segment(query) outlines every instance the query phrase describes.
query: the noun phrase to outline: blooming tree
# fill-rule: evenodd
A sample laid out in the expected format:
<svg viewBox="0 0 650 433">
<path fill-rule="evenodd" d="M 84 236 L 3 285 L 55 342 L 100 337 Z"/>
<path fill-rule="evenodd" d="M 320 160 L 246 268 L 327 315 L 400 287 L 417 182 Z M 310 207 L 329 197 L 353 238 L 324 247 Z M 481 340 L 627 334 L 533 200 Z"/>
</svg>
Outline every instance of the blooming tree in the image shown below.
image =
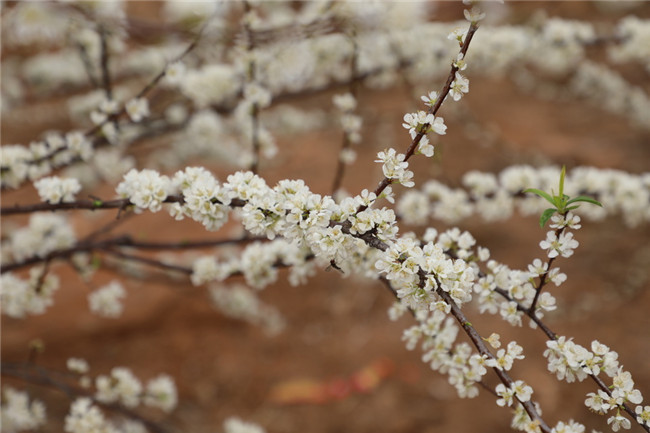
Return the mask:
<svg viewBox="0 0 650 433">
<path fill-rule="evenodd" d="M 643 85 L 627 79 L 625 67 L 650 73 L 650 21 L 631 15 L 599 25 L 537 14 L 516 25 L 506 21 L 511 5 L 468 1 L 437 7 L 429 2 L 243 2 L 160 2 L 145 6 L 159 20 L 136 18 L 132 5 L 120 2 L 21 2 L 3 6 L 3 124 L 12 121 L 22 111 L 54 99 L 64 99 L 66 113 L 52 113 L 52 126 L 24 131 L 26 143 L 2 145 L 2 313 L 6 328 L 48 314 L 62 292 L 87 284 L 88 311 L 105 320 L 121 321 L 135 282 L 162 277 L 201 291 L 223 315 L 256 325 L 273 335 L 291 325 L 259 292 L 286 274 L 290 285 L 306 285 L 329 270 L 351 285 L 367 284 L 393 300 L 386 318 L 405 325 L 402 338 L 408 350 L 420 349 L 422 362 L 442 376 L 459 398 L 491 400 L 515 430 L 530 432 L 586 432 L 581 413 L 564 420 L 546 418 L 533 386 L 536 377 L 526 377 L 516 366 L 527 357 L 542 357 L 545 381 L 590 382 L 583 409 L 605 416 L 598 428 L 650 430 L 650 410 L 634 371 L 627 370 L 614 340 L 603 342 L 599 334 L 580 345 L 570 329 L 557 329 L 546 319 L 559 310 L 556 287 L 571 284 L 571 275 L 558 267 L 580 253 L 580 227 L 622 221 L 626 227 L 643 227 L 650 219 L 650 172 L 637 173 L 550 160 L 552 164 L 537 164 L 523 157 L 492 172 L 466 168 L 456 184 L 430 167 L 445 168 L 456 128 L 485 140 L 494 136 L 463 107 L 471 96 L 470 77 L 499 77 L 522 91 L 605 110 L 642 136 L 650 129 L 650 100 Z M 69 399 L 62 427 L 67 432 L 162 432 L 198 428 L 189 422 L 172 427 L 165 417 L 180 405 L 175 375 L 156 370 L 140 375 L 120 362 L 104 373 L 74 352 L 58 369 L 40 365 L 48 341 L 25 343 L 26 360 L 3 360 L 2 423 L 7 431 L 37 430 L 48 422 L 46 405 L 37 393 L 18 389 L 37 384 L 60 391 Z M 539 230 L 538 253 L 523 265 L 508 264 L 461 224 L 472 219 L 488 225 L 515 218 L 524 214 L 529 231 Z M 329 175 L 327 189 L 288 177 L 290 162 L 319 161 L 317 155 L 336 155 L 322 173 Z M 380 92 L 405 92 L 413 109 L 396 118 L 373 118 L 367 108 Z M 336 131 L 337 141 L 325 149 L 299 154 L 317 131 Z M 163 231 L 150 240 L 139 237 L 130 222 L 162 220 Z M 225 432 L 263 432 L 263 427 L 231 416 L 222 425 Z M 511 337 L 509 327 L 522 327 L 542 345 L 533 351 Z M 179 227 L 200 227 L 201 240 L 173 238 Z M 638 333 L 641 349 L 647 349 L 647 328 Z M 350 188 L 345 181 L 353 176 L 367 187 Z M 436 18 L 454 12 L 453 21 Z"/>
</svg>

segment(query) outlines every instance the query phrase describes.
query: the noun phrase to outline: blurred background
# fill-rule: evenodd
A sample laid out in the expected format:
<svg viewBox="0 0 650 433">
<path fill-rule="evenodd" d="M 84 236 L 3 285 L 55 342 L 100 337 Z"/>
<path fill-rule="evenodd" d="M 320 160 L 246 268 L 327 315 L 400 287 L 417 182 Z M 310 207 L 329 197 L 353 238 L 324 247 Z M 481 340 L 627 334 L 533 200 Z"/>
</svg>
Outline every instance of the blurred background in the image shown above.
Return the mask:
<svg viewBox="0 0 650 433">
<path fill-rule="evenodd" d="M 174 431 L 217 432 L 226 417 L 236 416 L 258 423 L 271 432 L 395 432 L 507 431 L 511 411 L 495 406 L 495 398 L 484 390 L 476 399 L 460 400 L 445 378 L 421 363 L 419 351 L 407 352 L 401 339 L 402 331 L 413 323 L 408 315 L 392 323 L 386 313 L 394 298 L 382 284 L 319 269 L 306 285 L 291 287 L 282 269 L 279 280 L 258 295 L 281 314 L 285 327 L 274 335 L 255 325 L 227 317 L 215 308 L 206 287 L 194 287 L 186 276 L 106 260 L 88 284 L 63 262 L 52 267 L 62 282 L 53 306 L 42 315 L 17 320 L 2 315 L 2 361 L 25 362 L 36 339 L 45 347 L 35 360 L 38 365 L 62 371 L 69 356 L 87 359 L 93 375 L 107 373 L 113 366 L 126 366 L 144 380 L 165 372 L 174 378 L 179 390 L 179 406 L 172 414 L 144 413 Z M 448 126 L 447 135 L 437 138 L 434 159 L 414 157 L 411 161 L 416 183 L 432 178 L 457 187 L 463 174 L 471 169 L 497 173 L 513 164 L 584 166 L 618 169 L 638 174 L 650 169 L 650 130 L 585 98 L 565 97 L 566 76 L 534 76 L 534 85 L 517 84 L 510 76 L 486 76 L 469 66 L 470 91 L 459 103 L 445 103 L 440 113 Z M 587 347 L 594 338 L 618 351 L 621 364 L 632 374 L 640 391 L 650 397 L 650 334 L 650 229 L 646 224 L 628 228 L 619 217 L 597 222 L 586 221 L 575 235 L 580 245 L 573 257 L 556 261 L 569 280 L 561 287 L 549 289 L 558 300 L 558 309 L 546 316 L 549 327 Z M 277 156 L 261 161 L 259 173 L 271 186 L 279 179 L 303 179 L 313 192 L 329 195 L 342 138 L 331 103 L 333 95 L 347 91 L 347 86 L 339 85 L 285 99 L 283 105 L 312 113 L 313 126 L 291 133 L 276 132 Z M 34 44 L 18 44 L 3 32 L 2 69 L 2 145 L 31 142 L 50 130 L 69 131 L 78 124 L 67 108 L 67 101 L 93 89 L 86 86 L 42 90 L 21 69 L 29 57 L 51 49 Z M 403 114 L 423 108 L 418 96 L 442 86 L 444 77 L 428 83 L 395 82 L 380 89 L 358 86 L 359 115 L 363 118 L 363 137 L 354 163 L 344 172 L 343 187 L 352 194 L 374 188 L 383 175 L 374 155 L 388 146 L 406 150 L 409 138 L 401 126 Z M 607 430 L 606 418 L 589 412 L 583 403 L 586 393 L 597 390 L 591 381 L 575 384 L 560 383 L 546 370 L 544 334 L 537 330 L 510 327 L 498 318 L 471 311 L 472 324 L 487 336 L 497 330 L 504 341 L 515 340 L 525 348 L 526 359 L 516 363 L 511 375 L 529 382 L 549 424 L 574 419 L 595 430 Z M 519 25 L 556 17 L 593 23 L 605 34 L 613 33 L 617 22 L 629 15 L 650 19 L 649 2 L 509 2 L 489 7 L 487 23 Z M 507 221 L 487 223 L 474 216 L 453 225 L 473 233 L 479 245 L 489 246 L 493 258 L 519 269 L 543 254 L 537 245 L 546 236 L 535 218 L 516 215 Z M 163 212 L 130 217 L 114 230 L 144 240 L 175 241 L 239 237 L 241 228 L 234 221 L 216 234 L 191 221 L 174 222 Z M 167 32 L 180 42 L 191 41 L 196 22 L 171 22 L 164 2 L 126 2 L 124 6 L 133 38 L 125 52 L 161 40 Z M 124 313 L 118 320 L 95 317 L 88 309 L 87 293 L 117 277 L 127 288 Z M 43 432 L 60 431 L 71 401 L 62 393 L 3 377 L 3 382 L 24 390 L 47 403 L 49 421 Z M 611 63 L 602 44 L 588 47 L 586 57 L 606 63 L 630 83 L 650 92 L 649 71 L 635 63 Z M 141 169 L 153 153 L 170 147 L 178 131 L 132 142 L 127 153 Z M 67 213 L 79 237 L 114 219 L 117 211 L 94 212 L 80 211 Z M 428 4 L 429 20 L 452 21 L 462 19 L 464 6 L 459 2 Z M 2 206 L 38 202 L 36 191 L 29 183 L 17 190 L 2 191 Z M 238 169 L 213 159 L 189 155 L 186 165 L 204 165 L 222 178 Z M 150 256 L 181 264 L 212 249 L 181 253 L 153 252 Z M 84 190 L 79 196 L 113 197 L 116 182 L 105 182 Z M 3 238 L 27 221 L 28 216 L 2 218 Z M 115 82 L 137 89 L 147 80 L 127 76 Z M 3 4 L 3 20 L 10 14 L 20 1 Z M 429 224 L 441 231 L 452 226 L 434 220 Z M 151 112 L 166 96 L 154 93 Z M 487 383 L 494 387 L 498 380 L 488 372 Z M 227 284 L 244 283 L 234 277 Z M 411 227 L 422 234 L 424 227 Z M 406 189 L 395 186 L 398 195 Z"/>
</svg>

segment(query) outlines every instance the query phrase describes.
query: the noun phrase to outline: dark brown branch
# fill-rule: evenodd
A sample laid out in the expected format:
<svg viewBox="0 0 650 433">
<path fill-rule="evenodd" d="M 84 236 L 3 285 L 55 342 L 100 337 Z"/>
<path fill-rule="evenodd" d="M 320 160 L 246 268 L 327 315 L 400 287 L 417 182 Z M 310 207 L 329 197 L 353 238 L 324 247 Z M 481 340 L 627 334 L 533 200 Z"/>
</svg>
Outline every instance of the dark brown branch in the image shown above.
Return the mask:
<svg viewBox="0 0 650 433">
<path fill-rule="evenodd" d="M 451 313 L 461 326 L 481 355 L 485 355 L 491 359 L 496 359 L 487 347 L 479 334 L 458 306 L 453 300 L 448 293 L 444 291 L 438 282 L 438 288 L 436 292 L 445 302 L 451 306 Z M 540 429 L 545 433 L 551 433 L 551 428 L 545 422 L 534 406 L 532 400 L 524 402 L 517 399 L 532 420 L 539 422 Z M 493 370 L 497 375 L 503 384 L 512 389 L 514 381 L 505 370 L 493 367 Z"/>
<path fill-rule="evenodd" d="M 83 44 L 79 43 L 78 42 L 77 47 L 79 51 L 79 55 L 82 62 L 90 83 L 92 87 L 99 87 L 99 83 L 93 73 L 93 68 L 91 60 L 87 51 Z"/>
<path fill-rule="evenodd" d="M 255 242 L 261 242 L 268 241 L 268 238 L 256 237 L 249 237 L 247 238 L 238 238 L 213 240 L 191 241 L 167 242 L 142 242 L 129 240 L 129 242 L 123 245 L 139 249 L 152 250 L 169 249 L 173 250 L 216 247 L 227 245 L 240 244 L 245 244 Z"/>
<path fill-rule="evenodd" d="M 533 299 L 528 309 L 529 315 L 534 315 L 538 299 L 541 294 L 543 288 L 549 280 L 549 276 L 553 263 L 558 256 L 550 258 L 546 264 L 546 271 L 539 278 L 539 283 L 535 289 L 536 291 Z M 564 231 L 565 227 L 561 227 L 555 230 L 555 234 L 556 238 Z"/>
<path fill-rule="evenodd" d="M 350 62 L 350 77 L 349 92 L 356 100 L 358 96 L 358 86 L 359 82 L 354 78 L 358 75 L 358 66 L 359 48 L 356 33 L 353 28 L 349 37 L 352 44 L 352 52 Z M 341 149 L 338 154 L 336 170 L 331 191 L 332 195 L 338 191 L 342 184 L 342 182 L 345 171 L 346 164 L 341 157 L 343 152 L 349 148 L 352 144 L 348 133 L 344 131 Z"/>
<path fill-rule="evenodd" d="M 19 262 L 5 264 L 0 271 L 2 273 L 13 271 L 32 265 L 43 262 L 48 263 L 55 259 L 65 259 L 77 253 L 83 252 L 102 251 L 114 255 L 125 254 L 114 250 L 114 247 L 126 247 L 147 250 L 165 250 L 163 249 L 176 250 L 213 247 L 217 247 L 225 245 L 246 244 L 257 241 L 266 241 L 266 238 L 241 238 L 194 241 L 164 242 L 143 242 L 135 241 L 127 235 L 117 237 L 96 242 L 82 241 L 72 247 L 53 251 L 44 257 L 34 256 L 25 259 Z M 144 262 L 144 258 L 133 256 L 133 259 Z M 186 268 L 179 267 L 178 271 L 185 272 Z M 150 264 L 155 265 L 152 261 Z"/>
<path fill-rule="evenodd" d="M 131 206 L 135 206 L 126 198 L 124 199 L 117 199 L 105 201 L 100 199 L 88 200 L 80 200 L 72 202 L 60 203 L 53 204 L 47 203 L 40 203 L 24 205 L 16 205 L 9 207 L 4 207 L 0 208 L 0 215 L 4 216 L 11 215 L 48 211 L 73 210 L 89 210 L 126 209 Z M 164 201 L 164 203 L 183 203 L 183 197 L 178 195 L 170 195 Z M 233 199 L 229 205 L 231 207 L 242 207 L 247 203 L 240 199 Z M 218 200 L 214 202 L 221 204 Z"/>
<path fill-rule="evenodd" d="M 188 275 L 193 273 L 193 268 L 167 263 L 156 259 L 128 254 L 118 250 L 109 247 L 106 247 L 98 249 L 109 255 L 117 257 L 121 259 L 144 264 L 166 270 L 178 272 Z"/>
<path fill-rule="evenodd" d="M 113 244 L 116 240 L 109 240 L 95 243 L 83 244 L 78 244 L 72 247 L 53 251 L 43 257 L 39 256 L 32 256 L 18 262 L 3 264 L 0 273 L 12 272 L 38 263 L 51 261 L 57 259 L 66 259 L 77 253 L 88 252 L 99 249 L 107 245 Z"/>
<path fill-rule="evenodd" d="M 107 116 L 106 120 L 94 126 L 84 133 L 85 137 L 90 137 L 96 134 L 102 127 L 108 123 L 118 121 L 126 112 L 126 105 L 123 105 L 118 111 Z M 166 74 L 167 70 L 167 64 L 161 72 L 154 77 L 149 83 L 142 88 L 134 98 L 140 98 L 146 96 L 159 82 Z M 206 22 L 190 45 L 178 56 L 169 63 L 173 63 L 182 60 L 185 56 L 195 49 L 199 42 L 206 27 L 208 22 Z M 63 146 L 41 157 L 28 161 L 29 164 L 37 164 L 52 159 L 53 157 L 67 149 L 67 146 Z M 102 49 L 102 71 L 106 67 L 106 71 L 103 75 L 103 84 L 105 91 L 110 91 L 110 78 L 108 78 L 108 58 Z M 105 43 L 105 38 L 102 37 L 103 43 Z M 100 36 L 103 34 L 101 30 Z"/>
<path fill-rule="evenodd" d="M 451 87 L 455 79 L 455 75 L 459 68 L 453 63 L 446 81 L 435 103 L 429 109 L 427 113 L 435 116 L 445 100 L 451 89 Z M 422 139 L 431 125 L 427 123 L 422 125 L 419 132 L 413 139 L 409 147 L 406 152 L 404 161 L 408 161 L 414 153 Z M 479 29 L 477 23 L 472 23 L 469 28 L 462 46 L 459 53 L 465 56 L 475 32 Z M 377 186 L 374 192 L 377 197 L 392 183 L 391 179 L 384 177 Z M 368 206 L 362 205 L 356 210 L 359 212 L 365 210 Z"/>
<path fill-rule="evenodd" d="M 438 288 L 436 292 L 451 308 L 451 313 L 470 339 L 480 354 L 490 359 L 496 359 L 484 343 L 483 339 L 448 293 L 443 290 L 440 284 L 436 277 Z M 538 421 L 540 427 L 544 433 L 550 433 L 551 429 L 545 422 L 537 411 L 532 401 L 522 402 L 518 400 L 522 405 L 532 420 Z M 505 370 L 494 367 L 492 368 L 503 384 L 510 388 L 514 385 L 514 381 Z M 399 299 L 395 290 L 387 279 L 380 277 L 380 280 L 384 283 L 397 299 Z M 492 394 L 496 396 L 496 392 L 481 381 L 477 383 Z M 416 318 L 416 314 L 413 309 L 409 308 L 411 315 Z M 421 278 L 422 282 L 424 279 L 424 272 L 420 270 Z"/>
<path fill-rule="evenodd" d="M 495 291 L 510 302 L 515 302 L 517 305 L 517 310 L 521 311 L 525 314 L 544 332 L 548 339 L 554 341 L 558 339 L 558 335 L 553 331 L 536 315 L 534 311 L 524 306 L 520 303 L 509 296 L 508 292 L 501 288 L 496 288 Z M 589 376 L 598 386 L 602 390 L 611 396 L 613 391 L 597 376 L 593 374 L 589 374 Z M 626 402 L 623 402 L 623 408 L 633 421 L 636 421 L 636 414 Z M 650 433 L 650 427 L 643 424 L 640 424 L 643 429 Z"/>
</svg>

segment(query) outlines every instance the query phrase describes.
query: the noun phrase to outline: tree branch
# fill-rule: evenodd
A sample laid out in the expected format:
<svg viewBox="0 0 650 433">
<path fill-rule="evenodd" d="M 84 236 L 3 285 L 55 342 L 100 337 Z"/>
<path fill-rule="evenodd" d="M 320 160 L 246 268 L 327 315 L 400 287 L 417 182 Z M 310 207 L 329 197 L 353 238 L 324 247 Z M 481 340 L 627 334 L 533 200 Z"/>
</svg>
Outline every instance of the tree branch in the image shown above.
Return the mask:
<svg viewBox="0 0 650 433">
<path fill-rule="evenodd" d="M 55 389 L 65 394 L 68 398 L 72 400 L 79 397 L 86 397 L 92 400 L 93 404 L 110 411 L 115 412 L 144 424 L 148 430 L 154 433 L 170 433 L 168 429 L 162 425 L 146 418 L 129 409 L 117 404 L 111 404 L 103 403 L 95 399 L 90 392 L 73 386 L 54 377 L 58 373 L 41 367 L 8 363 L 3 362 L 0 367 L 0 372 L 2 376 L 12 377 L 36 385 Z"/>
</svg>

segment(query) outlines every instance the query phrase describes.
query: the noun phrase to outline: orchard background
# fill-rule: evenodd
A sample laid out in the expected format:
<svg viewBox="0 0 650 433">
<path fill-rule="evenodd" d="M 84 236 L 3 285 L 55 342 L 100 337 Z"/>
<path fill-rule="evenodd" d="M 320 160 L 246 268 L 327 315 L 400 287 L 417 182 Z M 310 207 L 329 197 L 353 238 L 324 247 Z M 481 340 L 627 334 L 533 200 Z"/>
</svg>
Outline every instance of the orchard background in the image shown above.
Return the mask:
<svg viewBox="0 0 650 433">
<path fill-rule="evenodd" d="M 320 269 L 304 286 L 289 286 L 283 269 L 278 282 L 260 292 L 260 299 L 280 312 L 286 326 L 273 336 L 260 327 L 227 317 L 215 309 L 206 288 L 193 286 L 186 276 L 144 267 L 125 278 L 126 266 L 107 257 L 88 285 L 66 264 L 52 265 L 62 284 L 46 314 L 16 320 L 2 315 L 2 362 L 22 362 L 29 357 L 37 340 L 44 348 L 36 357 L 35 364 L 62 371 L 69 356 L 87 359 L 94 374 L 106 373 L 116 365 L 127 366 L 142 380 L 164 372 L 173 377 L 179 390 L 179 406 L 170 415 L 146 414 L 173 431 L 216 432 L 225 418 L 237 416 L 264 426 L 270 432 L 397 432 L 504 431 L 510 427 L 508 411 L 494 406 L 494 397 L 484 391 L 476 398 L 460 400 L 445 378 L 420 361 L 420 351 L 406 351 L 400 337 L 413 320 L 408 314 L 395 323 L 388 320 L 386 311 L 395 299 L 380 283 L 342 275 L 334 269 Z M 431 177 L 454 186 L 469 169 L 496 173 L 512 164 L 584 166 L 618 169 L 639 175 L 650 168 L 650 131 L 595 104 L 562 94 L 562 80 L 541 78 L 531 91 L 514 84 L 507 76 L 485 77 L 469 64 L 470 92 L 458 103 L 445 103 L 441 110 L 449 130 L 437 140 L 435 158 L 414 157 L 410 162 L 417 182 Z M 619 351 L 621 365 L 632 372 L 640 391 L 650 392 L 650 315 L 650 229 L 645 222 L 630 228 L 617 216 L 597 222 L 585 220 L 576 237 L 581 243 L 574 256 L 560 261 L 568 283 L 551 291 L 558 299 L 558 309 L 545 317 L 550 327 L 586 346 L 594 338 Z M 330 195 L 342 134 L 336 122 L 331 97 L 348 89 L 339 84 L 325 90 L 292 97 L 282 102 L 302 110 L 321 111 L 321 124 L 295 134 L 274 129 L 278 152 L 274 158 L 260 160 L 259 173 L 271 186 L 281 179 L 303 179 L 313 192 Z M 359 113 L 365 123 L 355 162 L 347 168 L 342 186 L 351 194 L 374 187 L 383 176 L 374 156 L 389 145 L 401 151 L 409 144 L 401 124 L 404 113 L 420 109 L 419 93 L 413 94 L 406 83 L 396 82 L 382 90 L 358 86 Z M 473 325 L 483 329 L 501 328 L 502 339 L 519 341 L 529 355 L 512 370 L 528 380 L 548 420 L 575 419 L 590 428 L 607 431 L 605 418 L 589 412 L 583 403 L 585 394 L 594 388 L 592 383 L 569 384 L 558 382 L 546 369 L 543 334 L 524 328 L 503 327 L 500 317 L 473 314 Z M 488 12 L 488 22 L 520 24 L 548 16 L 592 22 L 606 29 L 627 15 L 650 19 L 650 2 L 508 2 Z M 440 231 L 453 226 L 472 232 L 480 245 L 489 246 L 492 258 L 521 269 L 537 254 L 544 234 L 535 217 L 516 215 L 507 220 L 487 223 L 474 215 L 455 224 L 430 223 Z M 63 90 L 44 97 L 28 94 L 19 104 L 2 104 L 2 144 L 28 143 L 49 130 L 68 131 L 75 128 L 65 103 L 71 94 Z M 236 220 L 213 234 L 191 220 L 173 222 L 165 212 L 131 216 L 114 230 L 144 241 L 172 242 L 228 238 L 242 233 Z M 127 289 L 123 314 L 117 319 L 100 318 L 89 311 L 87 298 L 89 291 L 118 277 Z M 40 431 L 60 431 L 71 401 L 58 391 L 26 384 L 30 394 L 46 402 L 49 422 Z M 126 2 L 124 8 L 136 27 L 164 30 L 163 2 Z M 116 218 L 117 211 L 75 211 L 66 214 L 80 237 Z M 169 145 L 170 135 L 134 142 L 127 151 L 142 169 L 149 155 Z M 650 93 L 649 69 L 625 63 L 609 65 L 631 83 Z M 454 21 L 462 18 L 464 5 L 459 2 L 441 2 L 430 6 L 430 20 Z M 36 190 L 28 183 L 19 189 L 2 191 L 2 206 L 39 202 Z M 196 158 L 184 164 L 205 166 L 222 179 L 238 169 L 215 160 Z M 2 62 L 32 55 L 38 48 L 7 44 L 3 34 Z M 195 252 L 153 251 L 143 255 L 173 263 L 186 262 Z M 78 197 L 114 198 L 116 182 L 82 190 Z M 29 216 L 2 217 L 3 239 Z M 590 59 L 607 62 L 601 46 L 587 48 Z M 3 377 L 3 382 L 25 390 L 22 380 Z M 441 79 L 418 88 L 439 89 Z M 10 1 L 2 7 L 5 15 L 14 5 Z M 10 85 L 3 70 L 3 92 Z M 360 371 L 377 381 L 362 381 Z M 394 185 L 397 196 L 407 189 Z"/>
</svg>

